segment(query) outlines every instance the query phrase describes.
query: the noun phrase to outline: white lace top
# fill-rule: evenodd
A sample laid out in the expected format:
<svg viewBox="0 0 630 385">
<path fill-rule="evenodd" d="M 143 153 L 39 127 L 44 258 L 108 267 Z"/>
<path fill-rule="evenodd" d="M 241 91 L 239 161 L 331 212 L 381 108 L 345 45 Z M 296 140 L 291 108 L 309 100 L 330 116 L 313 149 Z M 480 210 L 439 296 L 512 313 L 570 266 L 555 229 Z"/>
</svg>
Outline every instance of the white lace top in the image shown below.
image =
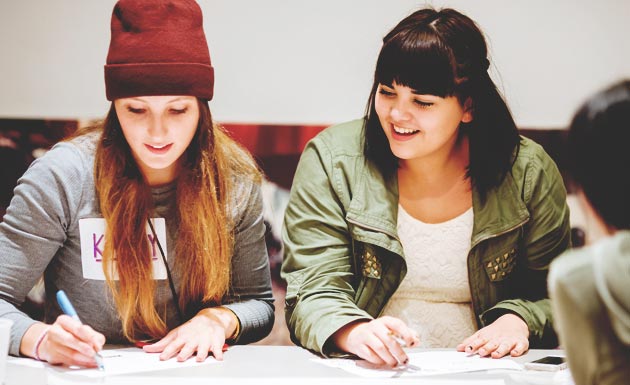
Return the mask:
<svg viewBox="0 0 630 385">
<path fill-rule="evenodd" d="M 467 268 L 467 256 L 470 249 L 473 224 L 473 211 L 472 207 L 461 215 L 445 222 L 436 224 L 428 224 L 414 218 L 399 205 L 397 229 L 404 251 L 408 269 L 408 273 L 386 306 L 382 315 L 398 317 L 419 333 L 421 346 L 427 348 L 453 348 L 476 331 L 476 324 L 472 307 Z"/>
</svg>

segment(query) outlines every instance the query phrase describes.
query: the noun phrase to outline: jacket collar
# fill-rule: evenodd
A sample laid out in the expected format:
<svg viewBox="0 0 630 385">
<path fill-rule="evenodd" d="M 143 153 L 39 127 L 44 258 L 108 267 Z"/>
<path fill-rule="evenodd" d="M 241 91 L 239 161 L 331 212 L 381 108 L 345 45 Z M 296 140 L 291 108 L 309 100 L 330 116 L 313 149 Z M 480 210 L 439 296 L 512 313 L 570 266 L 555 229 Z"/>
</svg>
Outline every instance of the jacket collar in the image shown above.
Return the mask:
<svg viewBox="0 0 630 385">
<path fill-rule="evenodd" d="M 387 179 L 373 166 L 366 160 L 363 172 L 361 172 L 352 191 L 353 195 L 346 215 L 346 219 L 364 229 L 385 233 L 396 241 L 400 245 L 397 233 L 398 195 L 398 183 L 396 174 Z M 521 225 L 529 220 L 529 213 L 525 204 L 521 199 L 521 190 L 509 172 L 500 185 L 489 191 L 485 200 L 482 200 L 477 189 L 473 188 L 473 203 L 474 221 L 471 242 L 473 247 L 481 241 L 501 234 Z"/>
</svg>

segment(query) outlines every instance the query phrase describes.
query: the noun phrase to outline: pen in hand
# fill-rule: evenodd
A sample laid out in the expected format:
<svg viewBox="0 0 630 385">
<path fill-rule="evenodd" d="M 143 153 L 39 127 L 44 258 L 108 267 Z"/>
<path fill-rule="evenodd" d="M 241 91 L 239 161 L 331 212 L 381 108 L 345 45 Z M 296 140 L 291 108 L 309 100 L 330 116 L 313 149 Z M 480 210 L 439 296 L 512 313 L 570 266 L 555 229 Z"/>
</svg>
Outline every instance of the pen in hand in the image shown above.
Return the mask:
<svg viewBox="0 0 630 385">
<path fill-rule="evenodd" d="M 396 334 L 391 332 L 387 333 L 395 340 L 397 344 L 401 346 L 402 348 L 406 348 L 407 346 L 405 340 Z"/>
<path fill-rule="evenodd" d="M 409 363 L 409 358 L 407 358 L 407 359 L 404 363 L 400 363 L 399 367 L 404 370 L 413 371 L 420 371 L 421 369 L 419 366 L 415 365 Z M 392 332 L 388 333 L 401 348 L 407 348 L 408 346 L 406 342 L 403 338 L 396 334 Z"/>
<path fill-rule="evenodd" d="M 70 302 L 67 296 L 63 290 L 59 290 L 56 295 L 57 301 L 63 312 L 67 315 L 80 322 L 81 322 L 76 311 Z M 95 352 L 94 358 L 97 364 L 99 370 L 104 370 L 104 365 L 103 358 L 99 352 Z"/>
</svg>

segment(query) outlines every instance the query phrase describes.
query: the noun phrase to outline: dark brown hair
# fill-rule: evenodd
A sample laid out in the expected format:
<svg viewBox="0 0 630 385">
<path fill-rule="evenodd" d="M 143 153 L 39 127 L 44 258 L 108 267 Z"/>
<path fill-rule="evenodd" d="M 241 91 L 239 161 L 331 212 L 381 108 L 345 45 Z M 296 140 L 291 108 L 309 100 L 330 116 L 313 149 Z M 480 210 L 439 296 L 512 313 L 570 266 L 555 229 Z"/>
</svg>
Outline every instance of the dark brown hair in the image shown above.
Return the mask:
<svg viewBox="0 0 630 385">
<path fill-rule="evenodd" d="M 473 122 L 460 124 L 460 135 L 468 135 L 470 145 L 470 159 L 468 175 L 482 196 L 491 188 L 499 184 L 510 169 L 519 147 L 520 139 L 516 125 L 506 104 L 488 73 L 487 47 L 483 34 L 470 18 L 452 9 L 420 9 L 404 19 L 386 35 L 377 61 L 373 84 L 367 105 L 364 126 L 364 152 L 367 158 L 377 166 L 385 176 L 391 176 L 398 167 L 398 160 L 386 144 L 387 140 L 375 110 L 375 97 L 379 84 L 390 85 L 394 83 L 412 88 L 420 93 L 443 97 L 456 96 L 461 104 L 468 99 L 472 101 Z"/>
</svg>

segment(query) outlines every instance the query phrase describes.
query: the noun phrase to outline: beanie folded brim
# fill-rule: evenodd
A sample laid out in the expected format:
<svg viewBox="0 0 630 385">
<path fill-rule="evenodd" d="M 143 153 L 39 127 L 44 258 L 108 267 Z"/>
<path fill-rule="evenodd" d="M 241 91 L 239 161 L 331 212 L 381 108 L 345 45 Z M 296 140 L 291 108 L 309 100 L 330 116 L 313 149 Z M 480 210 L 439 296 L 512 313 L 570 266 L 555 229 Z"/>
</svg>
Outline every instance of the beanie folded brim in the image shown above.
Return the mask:
<svg viewBox="0 0 630 385">
<path fill-rule="evenodd" d="M 111 64 L 105 65 L 105 79 L 107 100 L 112 101 L 116 99 L 137 96 L 178 95 L 187 95 L 194 96 L 204 99 L 211 100 L 213 95 L 214 75 L 213 66 L 195 63 L 134 63 L 132 64 Z"/>
</svg>

